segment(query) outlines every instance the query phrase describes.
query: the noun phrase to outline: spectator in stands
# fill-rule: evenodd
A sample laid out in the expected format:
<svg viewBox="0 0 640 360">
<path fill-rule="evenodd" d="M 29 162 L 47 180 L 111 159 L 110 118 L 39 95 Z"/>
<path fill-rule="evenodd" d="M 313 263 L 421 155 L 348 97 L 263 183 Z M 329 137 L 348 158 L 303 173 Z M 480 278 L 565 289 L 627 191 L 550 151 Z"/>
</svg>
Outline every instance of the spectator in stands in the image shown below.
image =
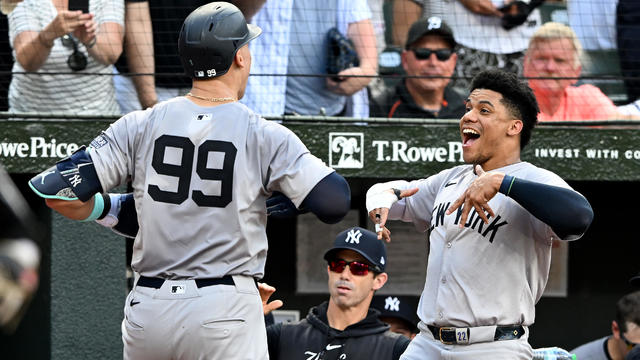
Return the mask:
<svg viewBox="0 0 640 360">
<path fill-rule="evenodd" d="M 586 360 L 606 359 L 617 360 L 624 360 L 626 355 L 630 352 L 633 347 L 640 343 L 640 290 L 626 295 L 619 300 L 616 305 L 616 319 L 612 321 L 611 326 L 612 335 L 589 342 L 574 349 L 570 352 L 576 355 L 577 359 Z"/>
<path fill-rule="evenodd" d="M 427 19 L 420 19 L 411 26 L 405 46 L 401 56 L 403 67 L 408 77 L 393 88 L 389 89 L 371 101 L 371 116 L 375 117 L 400 118 L 461 118 L 464 113 L 463 97 L 448 86 L 456 65 L 457 55 L 455 51 L 456 44 L 451 29 L 439 17 L 431 17 Z"/>
<path fill-rule="evenodd" d="M 538 29 L 531 39 L 524 63 L 524 74 L 529 80 L 529 84 L 534 91 L 540 107 L 539 121 L 578 120 L 601 120 L 619 117 L 617 109 L 611 100 L 595 86 L 588 84 L 573 86 L 578 80 L 581 70 L 580 57 L 581 51 L 581 45 L 574 31 L 566 25 L 552 22 L 548 22 Z"/>
<path fill-rule="evenodd" d="M 371 13 L 366 0 L 341 1 L 337 0 L 280 0 L 267 2 L 254 17 L 252 22 L 263 29 L 263 34 L 252 43 L 252 75 L 274 75 L 270 76 L 250 76 L 243 102 L 263 116 L 288 114 L 315 115 L 341 115 L 364 117 L 369 116 L 368 97 L 365 87 L 370 83 L 377 70 L 376 40 L 371 22 Z M 337 74 L 338 82 L 327 76 L 328 43 L 327 34 L 333 27 L 352 41 L 359 58 L 359 66 L 346 69 Z M 351 77 L 360 75 L 366 77 Z"/>
<path fill-rule="evenodd" d="M 119 114 L 111 73 L 113 65 L 122 52 L 124 25 L 124 5 L 122 0 L 89 0 L 89 13 L 67 10 L 66 2 L 57 0 L 24 0 L 9 15 L 10 42 L 14 50 L 15 62 L 12 70 L 13 76 L 9 91 L 9 103 L 10 111 L 19 112 L 66 112 L 74 114 Z"/>
<path fill-rule="evenodd" d="M 539 11 L 535 8 L 543 1 L 535 0 L 520 3 L 520 7 L 508 0 L 394 0 L 393 40 L 396 44 L 400 44 L 405 40 L 407 27 L 401 23 L 412 23 L 420 16 L 424 17 L 435 16 L 442 18 L 452 28 L 458 47 L 458 64 L 456 71 L 455 87 L 466 92 L 471 79 L 477 73 L 482 70 L 496 68 L 522 74 L 522 61 L 528 40 L 541 23 Z"/>
<path fill-rule="evenodd" d="M 277 324 L 267 327 L 269 354 L 271 360 L 292 359 L 370 359 L 383 360 L 398 359 L 409 343 L 408 339 L 389 330 L 389 326 L 380 320 L 378 311 L 369 307 L 375 291 L 381 288 L 387 280 L 387 275 L 384 271 L 386 263 L 386 251 L 384 243 L 377 239 L 377 234 L 362 228 L 354 227 L 339 233 L 334 242 L 334 246 L 325 253 L 324 257 L 328 262 L 328 284 L 330 296 L 329 301 L 312 308 L 306 318 L 295 324 Z M 261 295 L 266 313 L 269 307 L 267 303 L 270 293 L 266 293 L 261 285 Z"/>
<path fill-rule="evenodd" d="M 375 295 L 371 303 L 371 307 L 381 312 L 379 318 L 390 326 L 390 331 L 401 334 L 410 339 L 413 339 L 419 331 L 417 327 L 418 320 L 417 313 L 417 297 L 390 295 Z"/>
<path fill-rule="evenodd" d="M 184 19 L 196 8 L 212 1 L 208 0 L 126 0 L 125 24 L 125 52 L 116 65 L 119 73 L 124 75 L 115 77 L 116 95 L 123 114 L 135 110 L 144 109 L 152 106 L 159 101 L 164 101 L 177 96 L 185 95 L 191 88 L 191 81 L 189 77 L 182 74 L 183 70 L 175 43 Z M 229 2 L 234 3 L 245 15 L 249 19 L 263 4 L 266 0 L 238 0 Z M 129 73 L 134 74 L 157 74 L 154 76 L 124 76 Z"/>
</svg>

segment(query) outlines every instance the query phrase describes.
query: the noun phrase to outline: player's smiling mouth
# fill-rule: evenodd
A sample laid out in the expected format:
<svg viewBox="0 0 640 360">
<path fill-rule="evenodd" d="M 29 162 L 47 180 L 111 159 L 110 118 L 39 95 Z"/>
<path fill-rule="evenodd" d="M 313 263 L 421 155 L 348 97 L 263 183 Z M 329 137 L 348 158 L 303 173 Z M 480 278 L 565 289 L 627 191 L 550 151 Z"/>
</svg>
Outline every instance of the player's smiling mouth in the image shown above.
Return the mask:
<svg viewBox="0 0 640 360">
<path fill-rule="evenodd" d="M 463 146 L 470 146 L 480 137 L 480 133 L 474 129 L 468 128 L 463 128 L 462 131 L 462 138 Z"/>
</svg>

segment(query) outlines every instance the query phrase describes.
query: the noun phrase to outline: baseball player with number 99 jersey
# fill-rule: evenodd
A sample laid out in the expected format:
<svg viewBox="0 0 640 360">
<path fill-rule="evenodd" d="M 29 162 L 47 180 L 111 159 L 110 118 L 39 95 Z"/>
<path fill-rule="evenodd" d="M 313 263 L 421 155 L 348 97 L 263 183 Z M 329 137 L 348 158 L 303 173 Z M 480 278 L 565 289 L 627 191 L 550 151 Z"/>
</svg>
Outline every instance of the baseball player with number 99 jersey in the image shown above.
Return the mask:
<svg viewBox="0 0 640 360">
<path fill-rule="evenodd" d="M 131 179 L 139 227 L 133 248 L 132 267 L 140 276 L 126 301 L 122 326 L 125 359 L 264 359 L 268 357 L 262 306 L 255 281 L 263 277 L 268 245 L 265 231 L 267 218 L 266 199 L 275 191 L 283 193 L 295 206 L 312 212 L 325 222 L 338 222 L 349 210 L 350 194 L 346 181 L 309 152 L 297 136 L 281 125 L 265 120 L 237 101 L 243 95 L 252 59 L 246 43 L 260 34 L 261 29 L 247 24 L 240 10 L 227 2 L 214 2 L 198 8 L 185 19 L 179 41 L 180 54 L 186 71 L 194 80 L 192 91 L 186 96 L 160 103 L 152 108 L 127 114 L 94 139 L 87 151 L 81 150 L 30 181 L 33 189 L 48 200 L 49 205 L 66 216 L 81 220 L 106 219 L 120 207 L 118 195 L 102 193 Z"/>
</svg>

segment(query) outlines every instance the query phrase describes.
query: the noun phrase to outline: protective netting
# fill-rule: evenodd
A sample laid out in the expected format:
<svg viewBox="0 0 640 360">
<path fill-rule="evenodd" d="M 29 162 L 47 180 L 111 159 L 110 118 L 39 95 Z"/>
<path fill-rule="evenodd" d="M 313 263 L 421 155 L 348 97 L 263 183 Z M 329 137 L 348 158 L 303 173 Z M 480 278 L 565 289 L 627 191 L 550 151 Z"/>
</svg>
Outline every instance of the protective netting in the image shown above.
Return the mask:
<svg viewBox="0 0 640 360">
<path fill-rule="evenodd" d="M 544 114 L 539 120 L 611 119 L 640 112 L 632 103 L 640 97 L 640 49 L 637 40 L 640 35 L 640 4 L 632 0 L 609 1 L 593 0 L 540 1 L 466 0 L 271 0 L 266 1 L 234 1 L 251 21 L 263 29 L 262 35 L 250 43 L 252 70 L 243 102 L 265 116 L 286 114 L 373 117 L 459 118 L 464 112 L 462 101 L 468 93 L 471 78 L 483 69 L 496 68 L 514 72 L 528 81 L 535 92 Z M 0 63 L 0 110 L 28 114 L 64 113 L 70 115 L 117 115 L 152 106 L 155 102 L 186 94 L 192 85 L 190 79 L 184 76 L 177 49 L 177 40 L 182 22 L 191 11 L 208 1 L 157 0 L 148 1 L 87 0 L 88 13 L 57 8 L 50 0 L 25 0 L 6 16 L 0 17 Z M 72 6 L 82 8 L 82 1 L 71 1 Z"/>
</svg>

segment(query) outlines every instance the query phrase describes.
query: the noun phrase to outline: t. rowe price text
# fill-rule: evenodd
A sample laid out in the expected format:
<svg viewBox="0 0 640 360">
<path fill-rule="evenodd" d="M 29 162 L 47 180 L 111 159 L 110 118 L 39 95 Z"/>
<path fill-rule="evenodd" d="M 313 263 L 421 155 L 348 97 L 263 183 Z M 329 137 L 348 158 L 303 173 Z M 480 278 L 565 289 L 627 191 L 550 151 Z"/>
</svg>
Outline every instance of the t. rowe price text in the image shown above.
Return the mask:
<svg viewBox="0 0 640 360">
<path fill-rule="evenodd" d="M 432 147 L 417 147 L 415 146 L 409 147 L 406 141 L 397 141 L 375 140 L 371 144 L 377 150 L 376 161 L 391 161 L 396 162 L 401 161 L 406 163 L 417 162 L 463 162 L 462 146 L 461 142 L 448 142 L 448 146 Z"/>
<path fill-rule="evenodd" d="M 54 157 L 61 158 L 69 156 L 79 148 L 79 145 L 75 143 L 57 143 L 55 138 L 48 140 L 43 137 L 31 137 L 30 142 L 14 143 L 0 142 L 0 157 L 15 157 L 24 158 L 29 157 L 33 158 L 37 157 L 41 157 L 45 158 L 50 157 Z"/>
</svg>

